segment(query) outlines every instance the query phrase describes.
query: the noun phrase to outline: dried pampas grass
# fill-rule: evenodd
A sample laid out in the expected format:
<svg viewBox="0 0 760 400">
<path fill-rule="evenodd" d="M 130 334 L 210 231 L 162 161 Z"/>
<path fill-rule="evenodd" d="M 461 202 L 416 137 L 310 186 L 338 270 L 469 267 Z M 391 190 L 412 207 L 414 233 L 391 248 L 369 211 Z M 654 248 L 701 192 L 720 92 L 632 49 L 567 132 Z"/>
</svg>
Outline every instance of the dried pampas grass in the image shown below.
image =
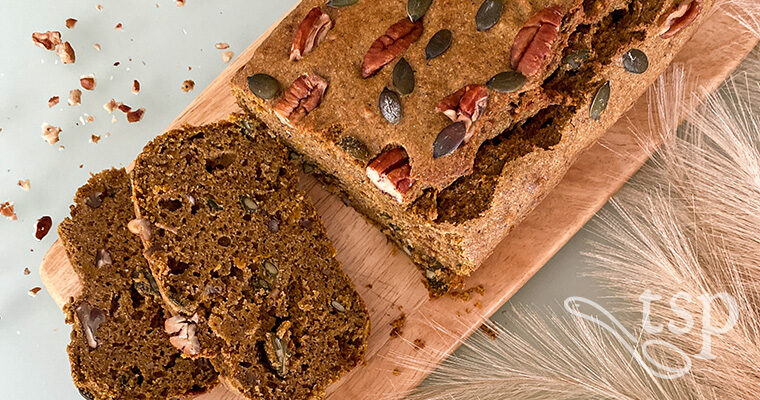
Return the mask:
<svg viewBox="0 0 760 400">
<path fill-rule="evenodd" d="M 618 326 L 597 309 L 586 319 L 551 311 L 513 310 L 514 330 L 490 326 L 497 334 L 496 340 L 478 331 L 434 371 L 425 383 L 406 397 L 411 400 L 518 399 L 708 399 L 755 400 L 760 392 L 760 187 L 760 70 L 760 52 L 754 51 L 746 71 L 735 74 L 688 117 L 684 114 L 696 102 L 683 69 L 675 68 L 671 74 L 660 79 L 653 92 L 651 127 L 665 143 L 652 159 L 613 200 L 611 208 L 601 213 L 593 227 L 599 238 L 589 256 L 594 266 L 591 275 L 611 291 L 612 314 L 623 323 Z M 729 295 L 710 302 L 711 347 L 706 350 L 703 323 L 706 307 L 701 298 L 721 293 Z M 649 324 L 661 328 L 658 332 L 642 328 L 642 304 L 640 297 L 645 292 L 651 299 Z M 669 369 L 688 367 L 688 374 L 674 379 L 664 379 L 660 373 Z M 401 358 L 402 367 L 426 371 L 432 369 L 410 358 Z M 432 327 L 445 336 L 449 330 L 431 322 Z M 724 333 L 718 327 L 736 324 Z M 687 312 L 694 318 L 690 321 L 684 316 Z"/>
</svg>

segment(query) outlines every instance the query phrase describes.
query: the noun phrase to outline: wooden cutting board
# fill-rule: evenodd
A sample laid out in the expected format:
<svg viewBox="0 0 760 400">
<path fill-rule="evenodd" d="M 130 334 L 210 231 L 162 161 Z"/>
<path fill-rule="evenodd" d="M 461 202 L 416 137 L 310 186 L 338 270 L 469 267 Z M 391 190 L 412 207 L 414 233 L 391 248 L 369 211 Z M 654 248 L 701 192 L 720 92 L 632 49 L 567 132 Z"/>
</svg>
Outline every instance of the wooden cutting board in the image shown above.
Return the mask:
<svg viewBox="0 0 760 400">
<path fill-rule="evenodd" d="M 365 364 L 329 388 L 327 398 L 345 400 L 393 398 L 415 387 L 427 374 L 422 371 L 405 370 L 398 364 L 402 357 L 413 357 L 434 367 L 489 316 L 497 310 L 586 223 L 648 158 L 649 153 L 631 133 L 631 126 L 645 127 L 648 123 L 647 99 L 641 99 L 635 107 L 608 132 L 602 141 L 582 156 L 562 182 L 534 212 L 498 247 L 493 255 L 469 280 L 468 286 L 483 285 L 484 295 L 476 295 L 468 302 L 451 298 L 430 300 L 421 280 L 421 275 L 404 254 L 391 245 L 379 231 L 337 198 L 327 193 L 310 177 L 303 177 L 302 184 L 314 202 L 338 251 L 338 257 L 367 303 L 371 315 L 372 330 Z M 685 65 L 697 87 L 705 91 L 713 91 L 757 43 L 757 39 L 747 33 L 727 15 L 717 11 L 678 55 L 675 62 Z M 185 124 L 199 125 L 221 119 L 238 109 L 228 87 L 229 78 L 251 57 L 266 32 L 198 96 L 169 128 L 175 128 Z M 39 273 L 51 296 L 60 305 L 80 290 L 80 284 L 67 259 L 62 246 L 58 240 L 45 255 Z M 196 400 L 232 400 L 241 398 L 220 386 Z M 391 322 L 403 313 L 407 316 L 402 338 L 390 338 Z M 427 344 L 424 350 L 416 349 L 411 343 L 420 338 Z M 448 328 L 449 334 L 443 335 L 432 328 L 434 324 Z"/>
</svg>

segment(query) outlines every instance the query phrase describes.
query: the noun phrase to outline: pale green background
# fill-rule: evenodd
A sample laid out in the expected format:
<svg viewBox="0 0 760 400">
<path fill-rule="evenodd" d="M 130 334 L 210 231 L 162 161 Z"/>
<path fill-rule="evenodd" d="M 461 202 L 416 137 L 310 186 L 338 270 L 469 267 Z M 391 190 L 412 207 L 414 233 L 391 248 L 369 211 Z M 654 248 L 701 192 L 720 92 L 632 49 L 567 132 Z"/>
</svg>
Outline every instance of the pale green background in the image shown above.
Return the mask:
<svg viewBox="0 0 760 400">
<path fill-rule="evenodd" d="M 237 54 L 289 9 L 296 0 L 187 0 L 186 7 L 176 7 L 174 0 L 148 1 L 101 0 L 103 11 L 96 10 L 97 1 L 69 0 L 0 0 L 0 176 L 0 201 L 15 201 L 19 220 L 14 223 L 0 218 L 0 399 L 80 399 L 71 381 L 65 350 L 70 329 L 64 322 L 61 312 L 44 290 L 35 299 L 26 294 L 31 287 L 42 286 L 37 269 L 43 254 L 57 237 L 53 232 L 40 243 L 33 238 L 34 220 L 43 215 L 50 215 L 56 224 L 66 216 L 74 191 L 93 173 L 112 166 L 123 166 L 132 160 L 146 142 L 160 132 L 226 66 L 221 61 L 221 51 L 214 48 L 215 42 L 228 42 Z M 590 233 L 584 230 L 573 238 L 547 266 L 517 294 L 511 303 L 536 306 L 555 305 L 572 295 L 599 298 L 600 290 L 578 274 L 585 265 L 581 252 L 587 249 Z M 60 30 L 76 50 L 77 62 L 71 66 L 58 63 L 56 55 L 34 46 L 30 38 L 32 31 Z M 128 124 L 118 112 L 119 122 L 115 124 L 101 106 L 111 98 L 148 110 L 140 124 Z M 69 90 L 77 87 L 80 75 L 91 73 L 97 76 L 97 90 L 83 94 L 81 107 L 69 107 L 66 102 Z M 65 150 L 47 144 L 40 138 L 40 126 L 44 121 L 62 127 L 61 142 Z M 195 92 L 185 93 L 179 89 L 186 78 L 196 81 Z M 25 192 L 15 185 L 19 179 L 31 179 L 32 191 Z M 138 79 L 143 86 L 137 97 L 130 92 L 132 79 Z M 82 126 L 78 118 L 85 113 L 95 116 L 96 122 Z M 74 30 L 65 29 L 64 20 L 70 17 L 80 19 Z M 55 95 L 62 97 L 59 105 L 48 110 L 47 99 Z M 87 142 L 92 133 L 104 136 L 98 145 Z M 102 51 L 94 51 L 92 43 L 101 43 Z M 114 31 L 114 25 L 123 23 L 124 31 Z M 32 269 L 31 276 L 22 275 L 25 267 Z"/>
</svg>

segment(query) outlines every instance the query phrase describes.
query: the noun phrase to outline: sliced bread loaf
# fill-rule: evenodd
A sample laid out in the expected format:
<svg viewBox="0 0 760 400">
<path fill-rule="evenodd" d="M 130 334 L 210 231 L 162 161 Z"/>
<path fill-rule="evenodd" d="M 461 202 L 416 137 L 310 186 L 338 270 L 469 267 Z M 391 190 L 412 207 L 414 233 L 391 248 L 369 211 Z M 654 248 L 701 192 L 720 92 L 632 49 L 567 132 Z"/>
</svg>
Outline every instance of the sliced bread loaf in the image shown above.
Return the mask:
<svg viewBox="0 0 760 400">
<path fill-rule="evenodd" d="M 365 305 L 335 258 L 335 252 L 315 211 L 304 194 L 296 189 L 296 170 L 288 161 L 288 152 L 268 131 L 263 123 L 240 116 L 232 116 L 231 121 L 171 131 L 150 142 L 136 161 L 131 177 L 137 216 L 131 227 L 143 240 L 145 255 L 166 302 L 176 314 L 176 326 L 167 326 L 168 331 L 178 331 L 178 344 L 187 355 L 209 357 L 224 383 L 251 399 L 308 399 L 321 397 L 327 385 L 360 363 L 364 355 L 369 329 L 369 318 Z M 179 330 L 192 325 L 192 336 Z"/>
<path fill-rule="evenodd" d="M 134 218 L 128 174 L 122 169 L 111 169 L 93 176 L 86 185 L 78 190 L 70 215 L 59 225 L 59 234 L 71 263 L 83 286 L 82 292 L 65 306 L 66 319 L 73 327 L 68 351 L 74 382 L 85 399 L 115 399 L 144 400 L 169 399 L 205 391 L 217 382 L 217 375 L 208 361 L 187 359 L 169 343 L 169 337 L 162 328 L 168 316 L 150 274 L 146 260 L 142 257 L 140 241 L 126 229 L 128 222 Z"/>
</svg>

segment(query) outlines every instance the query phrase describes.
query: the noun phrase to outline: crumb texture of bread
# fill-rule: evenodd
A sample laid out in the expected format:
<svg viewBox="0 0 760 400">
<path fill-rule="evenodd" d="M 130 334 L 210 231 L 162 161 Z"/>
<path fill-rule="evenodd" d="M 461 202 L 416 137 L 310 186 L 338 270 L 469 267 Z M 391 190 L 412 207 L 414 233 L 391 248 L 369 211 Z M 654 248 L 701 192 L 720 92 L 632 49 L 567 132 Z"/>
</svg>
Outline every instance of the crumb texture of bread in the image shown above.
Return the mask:
<svg viewBox="0 0 760 400">
<path fill-rule="evenodd" d="M 134 217 L 129 179 L 124 169 L 110 169 L 93 176 L 88 183 L 77 191 L 70 215 L 59 225 L 59 234 L 71 263 L 83 286 L 82 292 L 65 306 L 66 322 L 73 325 L 68 351 L 74 383 L 84 398 L 96 400 L 145 400 L 170 399 L 204 392 L 217 383 L 217 374 L 208 360 L 186 358 L 169 343 L 169 337 L 164 331 L 164 322 L 169 316 L 150 276 L 148 264 L 142 255 L 142 247 L 138 238 L 128 231 L 127 225 Z"/>
<path fill-rule="evenodd" d="M 177 314 L 197 320 L 199 346 L 193 355 L 210 358 L 225 384 L 250 399 L 295 399 L 322 398 L 326 386 L 362 362 L 369 332 L 369 317 L 364 303 L 335 258 L 335 250 L 327 237 L 322 223 L 305 195 L 296 189 L 297 175 L 289 160 L 289 152 L 261 121 L 233 114 L 230 121 L 167 132 L 149 143 L 136 161 L 131 177 L 137 215 L 146 228 L 141 236 L 149 264 L 167 305 Z"/>
</svg>

